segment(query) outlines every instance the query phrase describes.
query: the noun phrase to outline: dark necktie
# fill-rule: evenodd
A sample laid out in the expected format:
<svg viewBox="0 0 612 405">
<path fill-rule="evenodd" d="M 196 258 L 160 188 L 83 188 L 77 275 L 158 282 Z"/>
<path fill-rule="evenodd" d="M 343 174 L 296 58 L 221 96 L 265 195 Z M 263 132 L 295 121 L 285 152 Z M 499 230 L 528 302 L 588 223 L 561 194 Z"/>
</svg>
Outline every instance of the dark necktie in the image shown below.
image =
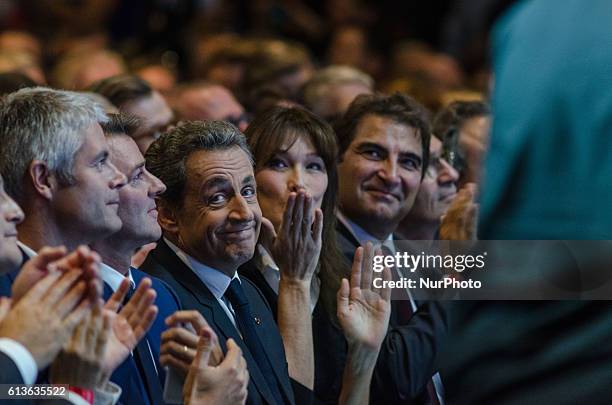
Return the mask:
<svg viewBox="0 0 612 405">
<path fill-rule="evenodd" d="M 395 307 L 398 312 L 398 317 L 401 325 L 408 324 L 414 313 L 412 306 L 412 301 L 406 290 L 406 296 L 403 301 L 398 301 L 398 305 Z M 427 396 L 429 401 L 427 403 L 430 405 L 438 405 L 440 404 L 434 383 L 431 377 L 426 385 Z M 383 244 L 381 248 L 382 253 L 387 256 L 392 256 L 394 255 L 390 248 Z M 397 268 L 391 268 L 392 276 L 394 280 L 398 280 L 400 275 L 397 272 Z"/>
<path fill-rule="evenodd" d="M 278 405 L 284 402 L 279 385 L 260 339 L 255 328 L 254 318 L 251 312 L 249 302 L 238 278 L 233 278 L 230 285 L 225 293 L 225 297 L 229 300 L 234 311 L 236 322 L 242 335 L 242 338 L 256 362 L 266 381 Z"/>
<path fill-rule="evenodd" d="M 150 350 L 150 346 L 147 339 L 146 333 L 145 335 L 138 343 L 133 352 L 133 356 L 142 377 L 144 377 L 144 381 L 150 400 L 153 405 L 161 405 L 165 404 L 161 387 L 161 383 L 158 376 L 155 363 Z M 127 303 L 136 290 L 131 286 L 127 294 L 124 302 Z"/>
</svg>

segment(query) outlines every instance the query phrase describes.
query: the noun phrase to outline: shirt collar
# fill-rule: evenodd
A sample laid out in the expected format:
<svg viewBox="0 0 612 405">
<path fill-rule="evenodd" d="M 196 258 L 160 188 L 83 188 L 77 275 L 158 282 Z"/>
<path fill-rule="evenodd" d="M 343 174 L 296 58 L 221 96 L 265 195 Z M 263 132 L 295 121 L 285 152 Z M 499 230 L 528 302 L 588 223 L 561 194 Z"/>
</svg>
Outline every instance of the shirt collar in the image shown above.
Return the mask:
<svg viewBox="0 0 612 405">
<path fill-rule="evenodd" d="M 135 289 L 135 282 L 132 276 L 131 271 L 131 267 L 128 271 L 127 276 L 125 276 L 115 269 L 111 267 L 104 263 L 101 263 L 100 268 L 101 272 L 101 277 L 104 282 L 109 285 L 113 292 L 117 290 L 124 278 L 128 278 L 130 282 L 131 287 Z"/>
<path fill-rule="evenodd" d="M 18 245 L 26 255 L 27 256 L 30 258 L 37 256 L 37 252 L 33 250 L 33 249 L 26 245 L 22 242 L 18 240 L 17 243 Z"/>
<path fill-rule="evenodd" d="M 359 242 L 361 245 L 365 245 L 369 241 L 375 242 L 376 241 L 380 241 L 379 239 L 374 237 L 366 231 L 361 227 L 346 217 L 342 212 L 338 211 L 337 216 L 338 220 L 343 223 L 352 234 Z M 383 240 L 386 242 L 390 242 L 391 245 L 393 245 L 393 233 L 391 233 Z"/>
<path fill-rule="evenodd" d="M 163 239 L 167 244 L 179 258 L 182 261 L 192 270 L 218 300 L 222 298 L 230 284 L 232 280 L 236 278 L 240 281 L 240 279 L 237 272 L 231 277 L 220 271 L 204 264 L 203 264 L 185 252 L 164 237 Z"/>
</svg>

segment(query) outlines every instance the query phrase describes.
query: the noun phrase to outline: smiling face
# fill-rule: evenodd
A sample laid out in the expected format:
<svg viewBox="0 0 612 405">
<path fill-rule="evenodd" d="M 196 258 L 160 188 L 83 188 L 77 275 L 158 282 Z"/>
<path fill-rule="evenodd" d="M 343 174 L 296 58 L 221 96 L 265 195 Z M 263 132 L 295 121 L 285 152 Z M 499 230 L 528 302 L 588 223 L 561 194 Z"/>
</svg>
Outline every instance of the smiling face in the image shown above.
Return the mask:
<svg viewBox="0 0 612 405">
<path fill-rule="evenodd" d="M 122 223 L 122 229 L 112 237 L 132 241 L 136 247 L 159 240 L 161 233 L 161 229 L 157 221 L 157 212 L 155 198 L 165 191 L 165 185 L 156 177 L 146 170 L 144 158 L 133 139 L 126 135 L 114 135 L 107 138 L 109 144 L 112 162 L 127 178 L 127 184 L 119 190 L 120 203 L 118 213 Z"/>
<path fill-rule="evenodd" d="M 404 221 L 413 221 L 439 223 L 441 217 L 446 211 L 456 195 L 456 185 L 459 176 L 457 171 L 445 160 L 441 158 L 442 150 L 442 142 L 432 135 L 430 145 L 430 161 L 427 171 L 419 189 L 414 205 L 412 209 Z"/>
<path fill-rule="evenodd" d="M 17 225 L 24 220 L 24 213 L 16 203 L 6 193 L 4 189 L 4 182 L 0 175 L 0 267 L 0 274 L 12 271 L 20 265 L 22 257 L 21 253 L 17 245 Z"/>
<path fill-rule="evenodd" d="M 202 150 L 191 153 L 185 162 L 186 182 L 182 204 L 173 213 L 172 223 L 168 229 L 166 218 L 162 219 L 164 228 L 172 233 L 181 249 L 201 262 L 220 271 L 232 276 L 238 267 L 253 257 L 261 221 L 261 212 L 257 200 L 255 179 L 252 166 L 246 153 L 237 146 L 224 150 L 206 151 Z"/>
<path fill-rule="evenodd" d="M 385 117 L 373 115 L 366 115 L 357 126 L 354 138 L 344 154 L 338 166 L 339 172 L 339 195 L 341 210 L 350 219 L 376 238 L 383 239 L 393 232 L 401 220 L 412 207 L 420 185 L 422 166 L 422 146 L 417 130 Z"/>
<path fill-rule="evenodd" d="M 320 208 L 328 185 L 328 179 L 325 164 L 322 157 L 318 154 L 312 143 L 307 137 L 299 136 L 292 144 L 286 143 L 266 162 L 257 170 L 256 177 L 258 188 L 258 200 L 264 217 L 270 220 L 277 231 L 279 230 L 286 202 L 290 193 L 302 190 L 309 194 L 313 199 L 315 208 Z"/>
<path fill-rule="evenodd" d="M 90 126 L 86 131 L 83 142 L 75 157 L 73 165 L 73 181 L 68 185 L 59 186 L 52 202 L 57 223 L 70 227 L 67 231 L 78 236 L 82 243 L 86 243 L 103 238 L 118 231 L 121 227 L 121 221 L 118 215 L 119 199 L 119 189 L 125 185 L 126 177 L 110 162 L 108 146 L 100 126 L 96 123 Z"/>
</svg>

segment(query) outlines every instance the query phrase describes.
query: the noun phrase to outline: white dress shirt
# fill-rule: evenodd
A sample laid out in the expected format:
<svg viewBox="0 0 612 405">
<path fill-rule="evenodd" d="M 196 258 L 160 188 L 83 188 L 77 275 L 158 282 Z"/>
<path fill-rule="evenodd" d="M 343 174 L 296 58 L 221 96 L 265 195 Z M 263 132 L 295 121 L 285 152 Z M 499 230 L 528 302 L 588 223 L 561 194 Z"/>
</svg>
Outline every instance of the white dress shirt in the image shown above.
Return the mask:
<svg viewBox="0 0 612 405">
<path fill-rule="evenodd" d="M 220 271 L 203 264 L 182 250 L 171 242 L 166 238 L 163 239 L 167 244 L 185 265 L 190 268 L 212 293 L 232 323 L 238 330 L 233 309 L 228 301 L 224 300 L 223 297 L 231 282 L 235 277 L 241 282 L 237 272 L 231 277 Z"/>
<path fill-rule="evenodd" d="M 109 285 L 114 293 L 119 287 L 122 281 L 127 277 L 129 280 L 132 288 L 136 288 L 135 283 L 131 273 L 131 269 L 128 269 L 127 275 L 125 276 L 120 272 L 104 263 L 101 263 L 100 268 L 101 277 L 104 282 Z"/>
</svg>

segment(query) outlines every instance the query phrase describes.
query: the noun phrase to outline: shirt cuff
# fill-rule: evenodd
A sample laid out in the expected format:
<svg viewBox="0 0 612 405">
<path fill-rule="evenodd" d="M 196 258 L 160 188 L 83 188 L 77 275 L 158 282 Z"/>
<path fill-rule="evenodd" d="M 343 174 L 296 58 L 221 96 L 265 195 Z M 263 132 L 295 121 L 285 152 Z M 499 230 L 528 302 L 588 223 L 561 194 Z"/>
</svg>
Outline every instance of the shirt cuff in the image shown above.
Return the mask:
<svg viewBox="0 0 612 405">
<path fill-rule="evenodd" d="M 0 351 L 10 358 L 14 362 L 20 373 L 25 384 L 34 384 L 36 380 L 38 370 L 36 362 L 30 352 L 20 343 L 12 339 L 6 338 L 0 338 Z"/>
<path fill-rule="evenodd" d="M 113 405 L 117 403 L 119 399 L 122 392 L 121 387 L 114 383 L 110 381 L 102 388 L 96 388 L 94 398 L 94 405 Z"/>
</svg>

